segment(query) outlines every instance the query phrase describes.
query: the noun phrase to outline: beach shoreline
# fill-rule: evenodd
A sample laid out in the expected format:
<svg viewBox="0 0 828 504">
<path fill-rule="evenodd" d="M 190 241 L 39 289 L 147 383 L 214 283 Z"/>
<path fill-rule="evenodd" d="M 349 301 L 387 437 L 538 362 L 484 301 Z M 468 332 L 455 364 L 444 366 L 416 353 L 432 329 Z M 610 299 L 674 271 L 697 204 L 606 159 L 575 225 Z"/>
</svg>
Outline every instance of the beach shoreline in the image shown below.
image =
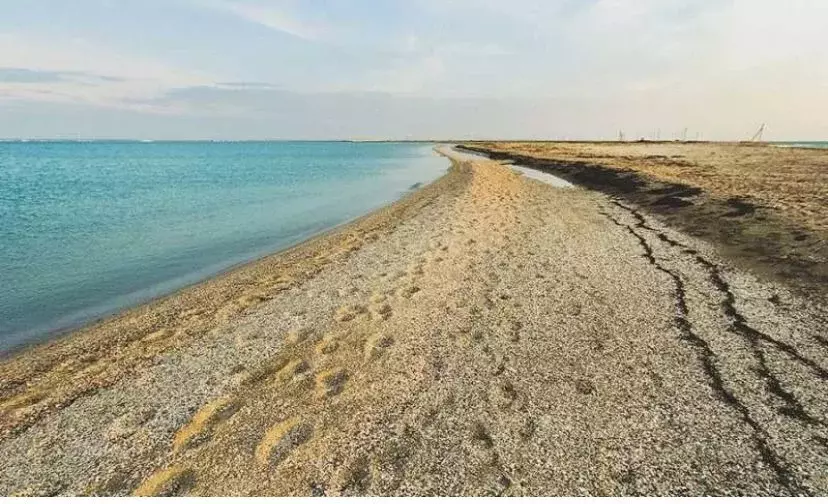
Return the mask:
<svg viewBox="0 0 828 504">
<path fill-rule="evenodd" d="M 417 192 L 434 183 L 442 176 L 425 184 L 417 183 L 397 199 L 349 220 L 314 233 L 292 244 L 267 253 L 261 256 L 237 263 L 207 275 L 200 279 L 185 284 L 167 293 L 147 298 L 123 308 L 118 308 L 99 316 L 74 324 L 52 330 L 38 335 L 30 342 L 22 343 L 7 349 L 0 350 L 0 362 L 13 358 L 17 355 L 56 343 L 77 333 L 90 330 L 102 324 L 110 323 L 116 319 L 127 316 L 133 311 L 146 309 L 155 304 L 183 294 L 187 290 L 198 287 L 227 275 L 239 274 L 239 270 L 254 267 L 260 262 L 272 260 L 277 256 L 290 253 L 300 248 L 314 246 L 314 242 L 341 232 L 346 232 L 349 227 L 356 227 L 363 220 L 385 211 L 411 197 Z M 439 152 L 436 146 L 433 151 Z"/>
<path fill-rule="evenodd" d="M 561 188 L 524 176 L 504 163 L 444 152 L 453 162 L 444 176 L 397 202 L 336 231 L 205 282 L 44 347 L 35 348 L 0 364 L 0 495 L 16 495 L 824 495 L 828 490 L 820 439 L 827 439 L 824 380 L 828 378 L 828 358 L 823 337 L 826 308 L 781 284 L 761 279 L 721 256 L 715 246 L 665 224 L 659 217 L 610 195 L 580 187 Z"/>
<path fill-rule="evenodd" d="M 433 144 L 354 145 L 338 142 L 271 142 L 239 143 L 203 142 L 124 143 L 98 142 L 43 144 L 17 143 L 6 145 L 0 153 L 5 178 L 0 197 L 9 216 L 0 225 L 0 253 L 4 258 L 3 283 L 0 287 L 0 354 L 39 343 L 199 282 L 235 266 L 275 252 L 397 200 L 415 185 L 436 179 L 449 164 L 433 151 Z"/>
<path fill-rule="evenodd" d="M 83 360 L 97 361 L 106 357 L 107 352 L 144 340 L 156 341 L 160 344 L 152 351 L 142 347 L 140 360 L 146 361 L 148 356 L 168 350 L 183 342 L 174 341 L 177 336 L 188 341 L 223 324 L 240 312 L 254 307 L 268 297 L 261 292 L 273 288 L 277 292 L 294 286 L 325 265 L 325 261 L 315 261 L 315 256 L 331 250 L 341 250 L 344 256 L 358 248 L 362 242 L 357 236 L 368 234 L 373 230 L 393 227 L 395 219 L 426 201 L 443 185 L 453 167 L 453 162 L 447 158 L 450 164 L 446 173 L 429 183 L 414 189 L 397 200 L 363 215 L 316 234 L 289 247 L 232 267 L 174 291 L 77 326 L 55 331 L 40 341 L 16 347 L 0 354 L 0 402 L 15 393 L 24 384 L 28 386 L 32 377 L 47 373 L 59 361 Z M 191 328 L 184 319 L 192 313 L 197 319 L 202 312 L 223 310 L 227 311 L 219 319 Z M 291 281 L 260 284 L 256 278 L 273 276 L 277 270 L 298 271 L 297 278 L 285 274 Z M 69 394 L 60 397 L 54 404 L 63 404 L 86 392 L 85 387 L 78 387 Z M 8 427 L 2 423 L 6 415 L 0 414 L 0 440 L 8 433 Z M 120 378 L 119 373 L 106 382 L 113 382 Z M 48 388 L 57 384 L 49 381 Z"/>
</svg>

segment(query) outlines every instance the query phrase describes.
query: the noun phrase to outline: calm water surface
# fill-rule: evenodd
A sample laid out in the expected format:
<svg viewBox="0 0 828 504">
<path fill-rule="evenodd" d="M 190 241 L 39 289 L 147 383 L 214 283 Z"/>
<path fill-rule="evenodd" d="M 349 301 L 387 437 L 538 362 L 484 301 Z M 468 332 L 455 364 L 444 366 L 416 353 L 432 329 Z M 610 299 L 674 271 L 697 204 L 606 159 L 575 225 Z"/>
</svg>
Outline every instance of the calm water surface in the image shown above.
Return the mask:
<svg viewBox="0 0 828 504">
<path fill-rule="evenodd" d="M 201 280 L 222 270 L 291 245 L 314 234 L 347 221 L 397 199 L 414 185 L 431 181 L 444 172 L 449 162 L 432 152 L 432 145 L 405 143 L 292 142 L 0 142 L 0 352 L 41 340 L 58 330 L 70 328 Z"/>
<path fill-rule="evenodd" d="M 828 149 L 828 142 L 824 141 L 804 141 L 802 142 L 776 142 L 773 144 L 785 147 L 812 148 L 823 149 Z"/>
</svg>

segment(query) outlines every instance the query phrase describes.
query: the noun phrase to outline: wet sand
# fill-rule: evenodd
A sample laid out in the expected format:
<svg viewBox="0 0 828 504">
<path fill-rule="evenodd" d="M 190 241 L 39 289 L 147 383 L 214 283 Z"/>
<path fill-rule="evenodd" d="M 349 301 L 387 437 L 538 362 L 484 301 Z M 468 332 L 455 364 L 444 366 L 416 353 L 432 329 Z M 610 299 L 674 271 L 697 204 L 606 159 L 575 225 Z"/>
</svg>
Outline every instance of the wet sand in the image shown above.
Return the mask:
<svg viewBox="0 0 828 504">
<path fill-rule="evenodd" d="M 828 494 L 828 343 L 824 336 L 828 312 L 784 285 L 755 276 L 721 257 L 715 247 L 669 227 L 631 203 L 584 188 L 559 188 L 522 176 L 499 162 L 458 158 L 447 175 L 396 204 L 318 239 L 84 330 L 48 346 L 31 349 L 0 364 L 0 495 L 189 495 L 577 495 Z"/>
</svg>

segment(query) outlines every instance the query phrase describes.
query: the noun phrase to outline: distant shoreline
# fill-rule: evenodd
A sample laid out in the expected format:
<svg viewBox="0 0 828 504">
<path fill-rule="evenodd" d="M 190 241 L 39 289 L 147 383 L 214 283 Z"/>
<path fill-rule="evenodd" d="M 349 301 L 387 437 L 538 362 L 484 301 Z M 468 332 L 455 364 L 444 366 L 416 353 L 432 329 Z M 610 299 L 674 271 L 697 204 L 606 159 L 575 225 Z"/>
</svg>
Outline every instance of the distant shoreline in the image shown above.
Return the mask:
<svg viewBox="0 0 828 504">
<path fill-rule="evenodd" d="M 426 144 L 458 144 L 482 142 L 547 143 L 580 144 L 617 144 L 621 145 L 636 144 L 678 144 L 682 145 L 705 144 L 733 144 L 761 146 L 766 145 L 777 145 L 796 146 L 823 145 L 828 149 L 828 141 L 822 140 L 775 140 L 759 142 L 752 142 L 741 140 L 655 140 L 651 139 L 618 141 L 619 140 L 589 140 L 583 139 L 561 140 L 537 139 L 515 139 L 503 140 L 494 138 L 490 139 L 436 139 L 432 138 L 418 139 L 346 139 L 339 138 L 331 139 L 149 139 L 115 138 L 61 138 L 0 138 L 0 143 L 60 143 L 67 142 L 88 143 L 92 142 L 111 143 L 277 143 L 281 142 L 288 143 L 403 143 Z"/>
</svg>

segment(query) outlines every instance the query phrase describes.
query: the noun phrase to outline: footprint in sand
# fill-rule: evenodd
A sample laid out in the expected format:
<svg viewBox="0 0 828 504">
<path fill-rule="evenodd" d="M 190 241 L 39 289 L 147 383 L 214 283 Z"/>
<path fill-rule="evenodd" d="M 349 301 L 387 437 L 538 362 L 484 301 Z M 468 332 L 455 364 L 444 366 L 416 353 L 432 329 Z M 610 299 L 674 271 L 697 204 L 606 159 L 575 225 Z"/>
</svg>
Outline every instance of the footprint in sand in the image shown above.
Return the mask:
<svg viewBox="0 0 828 504">
<path fill-rule="evenodd" d="M 473 424 L 471 428 L 470 438 L 475 446 L 489 450 L 494 447 L 494 442 L 488 431 L 482 422 L 477 421 Z"/>
<path fill-rule="evenodd" d="M 592 381 L 585 379 L 575 379 L 574 384 L 575 390 L 579 393 L 583 395 L 590 395 L 594 393 L 596 389 Z"/>
<path fill-rule="evenodd" d="M 354 286 L 349 286 L 341 289 L 338 292 L 341 297 L 347 297 L 351 295 L 355 294 L 359 292 L 358 288 Z"/>
<path fill-rule="evenodd" d="M 372 464 L 365 455 L 358 455 L 358 456 L 346 462 L 332 481 L 333 488 L 338 489 L 340 496 L 348 496 L 363 495 L 369 491 L 373 478 Z"/>
<path fill-rule="evenodd" d="M 332 334 L 328 334 L 321 339 L 316 345 L 315 350 L 317 354 L 324 355 L 329 355 L 338 350 L 339 344 L 336 340 Z"/>
<path fill-rule="evenodd" d="M 507 408 L 513 404 L 517 397 L 517 393 L 513 385 L 507 381 L 501 381 L 493 384 L 489 390 L 489 401 L 498 408 L 502 410 Z"/>
<path fill-rule="evenodd" d="M 262 292 L 260 293 L 246 294 L 230 301 L 220 307 L 216 312 L 216 318 L 222 321 L 226 321 L 243 312 L 249 308 L 270 299 L 270 298 L 266 293 Z"/>
<path fill-rule="evenodd" d="M 223 397 L 210 402 L 205 405 L 195 413 L 189 422 L 176 432 L 173 441 L 173 451 L 179 452 L 185 449 L 190 448 L 210 438 L 216 426 L 231 417 L 239 410 L 240 406 L 238 402 L 231 398 L 227 397 Z"/>
<path fill-rule="evenodd" d="M 485 339 L 485 332 L 481 329 L 475 329 L 471 331 L 471 341 L 477 344 L 483 343 Z"/>
<path fill-rule="evenodd" d="M 536 423 L 532 417 L 526 417 L 517 430 L 518 437 L 524 442 L 529 440 L 535 434 L 537 427 Z"/>
<path fill-rule="evenodd" d="M 577 302 L 571 302 L 566 309 L 566 313 L 571 316 L 576 317 L 580 315 L 582 310 L 582 305 Z"/>
<path fill-rule="evenodd" d="M 246 386 L 258 383 L 271 377 L 283 369 L 290 361 L 287 356 L 279 356 L 279 357 L 258 367 L 254 370 L 249 370 L 240 365 L 235 367 L 229 371 L 228 384 L 234 387 Z"/>
<path fill-rule="evenodd" d="M 386 320 L 391 317 L 392 313 L 392 307 L 387 303 L 382 303 L 375 304 L 371 308 L 371 312 L 377 317 L 383 320 Z"/>
<path fill-rule="evenodd" d="M 429 259 L 425 256 L 421 256 L 414 260 L 411 264 L 408 269 L 408 273 L 411 275 L 422 275 L 424 272 L 423 268 L 427 263 Z"/>
<path fill-rule="evenodd" d="M 408 272 L 400 270 L 395 272 L 391 275 L 391 276 L 393 280 L 399 280 L 407 276 L 408 276 Z"/>
<path fill-rule="evenodd" d="M 306 327 L 302 327 L 288 333 L 286 337 L 286 342 L 292 345 L 300 344 L 304 342 L 313 336 L 314 332 L 312 328 Z"/>
<path fill-rule="evenodd" d="M 410 298 L 422 289 L 416 285 L 410 285 L 400 288 L 397 292 L 398 296 L 406 299 Z"/>
<path fill-rule="evenodd" d="M 503 356 L 495 356 L 493 363 L 492 376 L 499 376 L 503 374 L 506 370 L 506 363 L 508 362 L 508 358 Z"/>
<path fill-rule="evenodd" d="M 316 377 L 316 381 L 317 395 L 320 397 L 331 397 L 339 394 L 344 390 L 348 377 L 347 373 L 341 368 L 337 368 L 319 373 Z"/>
<path fill-rule="evenodd" d="M 261 466 L 276 465 L 286 458 L 295 448 L 309 440 L 313 434 L 313 426 L 308 422 L 303 422 L 298 418 L 294 417 L 274 425 L 267 430 L 262 439 L 255 449 L 255 459 Z"/>
<path fill-rule="evenodd" d="M 305 373 L 310 370 L 310 366 L 304 359 L 294 359 L 287 363 L 278 373 L 278 379 L 285 382 L 293 380 L 297 380 L 301 381 Z"/>
<path fill-rule="evenodd" d="M 393 345 L 394 341 L 389 335 L 375 335 L 367 340 L 365 346 L 365 360 L 368 361 L 373 360 L 380 356 L 388 348 Z"/>
<path fill-rule="evenodd" d="M 519 342 L 521 338 L 521 332 L 524 324 L 520 321 L 511 321 L 507 328 L 507 334 L 510 342 Z"/>
<path fill-rule="evenodd" d="M 359 315 L 364 313 L 367 311 L 365 307 L 361 305 L 357 304 L 348 304 L 350 305 L 345 305 L 338 308 L 335 314 L 335 319 L 339 322 L 345 322 L 350 321 L 354 319 Z"/>
<path fill-rule="evenodd" d="M 160 497 L 181 495 L 184 494 L 192 488 L 196 482 L 195 473 L 190 469 L 182 467 L 174 466 L 159 471 L 153 474 L 146 480 L 134 491 L 133 495 L 141 497 Z"/>
</svg>

